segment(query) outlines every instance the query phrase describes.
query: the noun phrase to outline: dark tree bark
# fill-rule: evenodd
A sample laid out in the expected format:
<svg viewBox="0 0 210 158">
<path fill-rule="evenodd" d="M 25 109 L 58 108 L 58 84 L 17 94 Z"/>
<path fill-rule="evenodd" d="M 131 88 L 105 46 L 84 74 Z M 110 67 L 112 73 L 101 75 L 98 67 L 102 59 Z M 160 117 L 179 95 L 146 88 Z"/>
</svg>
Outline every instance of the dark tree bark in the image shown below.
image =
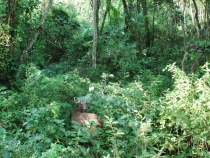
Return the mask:
<svg viewBox="0 0 210 158">
<path fill-rule="evenodd" d="M 147 9 L 147 4 L 146 0 L 142 0 L 143 15 L 144 17 L 144 25 L 146 33 L 145 36 L 145 41 L 146 47 L 150 47 L 150 38 L 149 23 Z"/>
<path fill-rule="evenodd" d="M 122 0 L 123 5 L 124 9 L 125 17 L 125 27 L 126 25 L 125 29 L 127 33 L 128 32 L 130 27 L 129 22 L 130 17 L 127 4 L 125 0 Z"/>
<path fill-rule="evenodd" d="M 100 0 L 97 0 L 97 10 L 96 14 L 97 20 L 96 18 L 97 22 L 97 30 L 99 33 L 99 15 L 100 3 L 101 3 Z"/>
<path fill-rule="evenodd" d="M 141 50 L 140 35 L 140 16 L 139 16 L 141 12 L 140 9 L 140 0 L 137 0 L 137 29 L 135 37 L 136 35 L 135 40 L 136 38 L 136 48 L 138 52 L 138 57 L 140 54 Z"/>
<path fill-rule="evenodd" d="M 151 45 L 152 47 L 154 45 L 154 41 L 155 31 L 154 30 L 155 26 L 154 28 L 155 21 L 156 7 L 157 4 L 156 4 L 155 0 L 153 2 L 153 8 L 154 6 L 153 10 L 152 23 L 152 29 L 151 42 L 152 42 Z"/>
<path fill-rule="evenodd" d="M 105 11 L 102 23 L 100 31 L 100 36 L 102 34 L 105 22 L 107 14 L 108 13 L 110 8 L 111 0 L 108 0 L 107 6 Z"/>
<path fill-rule="evenodd" d="M 195 8 L 195 19 L 200 33 L 201 27 L 198 16 L 198 9 L 197 4 L 195 0 L 192 0 Z"/>
<path fill-rule="evenodd" d="M 93 39 L 92 54 L 92 65 L 95 69 L 96 67 L 96 58 L 97 48 L 98 32 L 98 23 L 97 19 L 98 15 L 97 17 L 98 11 L 98 0 L 93 0 L 93 26 L 94 32 Z"/>
</svg>

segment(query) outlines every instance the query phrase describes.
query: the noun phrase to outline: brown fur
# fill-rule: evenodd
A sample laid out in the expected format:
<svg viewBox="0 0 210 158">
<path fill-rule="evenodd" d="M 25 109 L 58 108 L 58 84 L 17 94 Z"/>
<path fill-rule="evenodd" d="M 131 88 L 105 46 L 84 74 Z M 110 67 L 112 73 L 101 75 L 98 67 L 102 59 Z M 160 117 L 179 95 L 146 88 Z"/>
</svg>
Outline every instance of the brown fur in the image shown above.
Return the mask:
<svg viewBox="0 0 210 158">
<path fill-rule="evenodd" d="M 85 126 L 90 126 L 90 122 L 93 121 L 95 125 L 94 125 L 93 129 L 94 129 L 98 126 L 102 126 L 103 124 L 102 120 L 98 118 L 96 114 L 92 113 L 86 113 L 86 111 L 88 107 L 88 106 L 86 102 L 82 102 L 78 101 L 75 97 L 74 100 L 76 103 L 80 103 L 80 104 L 76 110 L 71 114 L 71 123 L 74 124 L 76 124 L 73 122 L 77 122 L 79 125 L 83 126 L 87 125 Z"/>
</svg>

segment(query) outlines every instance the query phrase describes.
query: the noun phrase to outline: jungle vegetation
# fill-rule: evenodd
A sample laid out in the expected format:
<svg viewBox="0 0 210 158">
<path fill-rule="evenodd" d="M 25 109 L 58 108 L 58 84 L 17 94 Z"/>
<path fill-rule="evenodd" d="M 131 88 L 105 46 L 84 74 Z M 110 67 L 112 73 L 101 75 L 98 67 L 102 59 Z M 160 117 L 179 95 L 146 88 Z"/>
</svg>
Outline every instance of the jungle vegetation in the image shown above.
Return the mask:
<svg viewBox="0 0 210 158">
<path fill-rule="evenodd" d="M 0 0 L 0 154 L 2 158 L 77 158 L 81 157 L 90 158 L 166 158 L 170 157 L 179 158 L 208 158 L 210 154 L 210 69 L 209 63 L 210 55 L 210 0 L 204 0 L 55 0 Z M 74 96 L 88 103 L 89 107 L 88 112 L 97 114 L 103 122 L 103 126 L 94 130 L 85 126 L 71 126 L 70 114 L 79 106 L 74 103 Z M 93 122 L 90 126 L 94 126 Z"/>
</svg>

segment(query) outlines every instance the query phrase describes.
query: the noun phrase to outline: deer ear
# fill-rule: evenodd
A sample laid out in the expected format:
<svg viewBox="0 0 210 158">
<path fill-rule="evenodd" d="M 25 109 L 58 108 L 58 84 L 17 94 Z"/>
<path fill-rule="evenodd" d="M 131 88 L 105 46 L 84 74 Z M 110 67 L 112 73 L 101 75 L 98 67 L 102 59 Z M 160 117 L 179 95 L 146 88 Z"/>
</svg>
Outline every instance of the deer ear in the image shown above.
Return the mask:
<svg viewBox="0 0 210 158">
<path fill-rule="evenodd" d="M 74 97 L 75 104 L 76 103 L 80 103 L 80 101 L 76 98 L 78 97 Z"/>
</svg>

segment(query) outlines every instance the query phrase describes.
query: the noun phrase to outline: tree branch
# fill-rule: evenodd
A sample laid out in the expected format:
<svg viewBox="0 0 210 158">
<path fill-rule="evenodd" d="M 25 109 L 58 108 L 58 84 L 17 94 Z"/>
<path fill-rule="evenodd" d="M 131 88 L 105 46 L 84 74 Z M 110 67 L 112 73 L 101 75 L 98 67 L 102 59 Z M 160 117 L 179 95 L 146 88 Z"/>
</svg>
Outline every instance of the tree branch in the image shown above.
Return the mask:
<svg viewBox="0 0 210 158">
<path fill-rule="evenodd" d="M 109 11 L 110 6 L 111 2 L 111 0 L 108 0 L 107 6 L 105 11 L 102 23 L 100 31 L 100 36 L 102 34 L 105 22 L 107 14 Z"/>
<path fill-rule="evenodd" d="M 30 42 L 27 46 L 23 51 L 19 59 L 19 64 L 21 64 L 25 57 L 28 53 L 28 52 L 32 47 L 37 38 L 38 34 L 39 36 L 40 30 L 41 30 L 44 23 L 50 10 L 52 6 L 53 0 L 49 0 L 49 3 L 47 8 L 43 16 L 42 17 L 42 18 L 39 24 L 36 29 L 34 34 Z"/>
</svg>

